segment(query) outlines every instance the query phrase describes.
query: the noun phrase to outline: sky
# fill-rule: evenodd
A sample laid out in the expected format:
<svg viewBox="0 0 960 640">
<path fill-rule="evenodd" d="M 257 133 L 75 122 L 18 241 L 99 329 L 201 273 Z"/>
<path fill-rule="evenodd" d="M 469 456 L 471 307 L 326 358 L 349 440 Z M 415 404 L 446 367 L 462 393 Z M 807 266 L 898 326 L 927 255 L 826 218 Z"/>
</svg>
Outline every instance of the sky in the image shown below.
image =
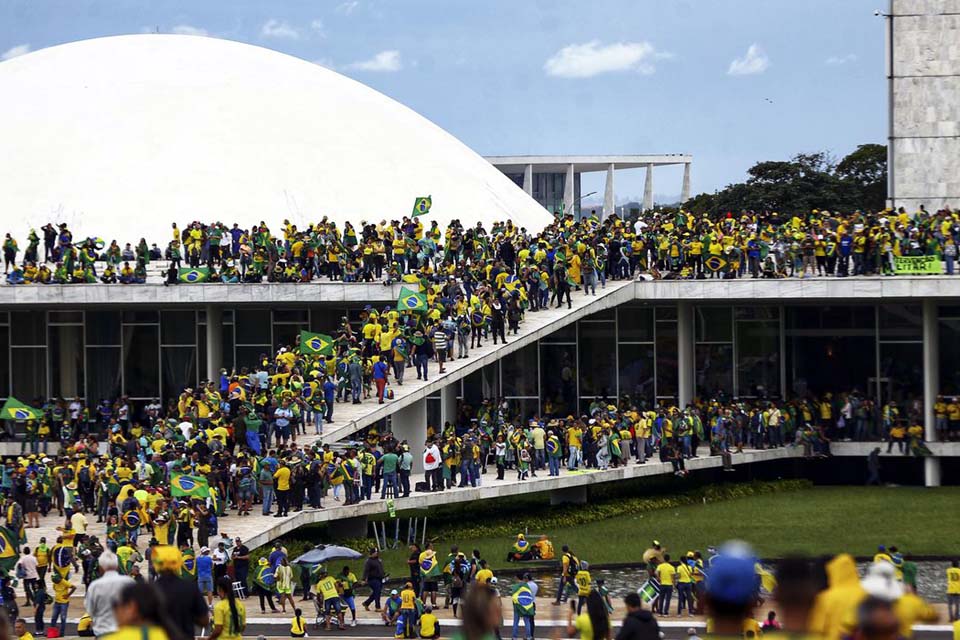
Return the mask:
<svg viewBox="0 0 960 640">
<path fill-rule="evenodd" d="M 827 150 L 840 158 L 860 144 L 885 141 L 884 21 L 873 14 L 886 0 L 381 0 L 111 0 L 0 0 L 0 58 L 8 58 L 53 45 L 100 36 L 146 32 L 199 34 L 255 44 L 312 61 L 348 75 L 415 109 L 483 155 L 688 153 L 693 155 L 692 193 L 715 191 L 745 178 L 745 172 L 754 162 L 790 158 L 794 153 Z M 617 201 L 639 200 L 645 186 L 643 169 L 616 173 Z M 682 170 L 663 168 L 654 172 L 656 200 L 669 201 L 680 193 Z M 600 192 L 586 202 L 600 201 L 604 174 L 584 175 L 581 193 Z"/>
</svg>

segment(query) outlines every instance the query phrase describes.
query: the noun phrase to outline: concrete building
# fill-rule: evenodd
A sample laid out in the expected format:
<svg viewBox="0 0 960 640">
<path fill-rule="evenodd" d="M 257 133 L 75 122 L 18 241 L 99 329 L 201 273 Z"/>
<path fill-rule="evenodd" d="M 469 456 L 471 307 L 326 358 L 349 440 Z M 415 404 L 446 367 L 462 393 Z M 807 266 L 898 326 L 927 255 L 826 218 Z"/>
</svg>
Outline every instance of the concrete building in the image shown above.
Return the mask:
<svg viewBox="0 0 960 640">
<path fill-rule="evenodd" d="M 930 212 L 946 206 L 960 207 L 960 45 L 960 0 L 891 0 L 887 14 L 887 53 L 886 70 L 889 86 L 888 197 L 892 205 L 914 211 L 924 204 Z"/>
<path fill-rule="evenodd" d="M 663 154 L 659 155 L 595 155 L 513 156 L 487 156 L 487 160 L 500 170 L 549 211 L 553 213 L 572 211 L 579 219 L 581 194 L 580 177 L 583 173 L 606 172 L 603 207 L 603 218 L 615 214 L 615 171 L 642 168 L 646 171 L 644 195 L 642 206 L 644 211 L 653 209 L 653 169 L 657 166 L 682 165 L 684 170 L 681 188 L 681 203 L 690 198 L 690 170 L 693 156 L 682 154 Z"/>
</svg>

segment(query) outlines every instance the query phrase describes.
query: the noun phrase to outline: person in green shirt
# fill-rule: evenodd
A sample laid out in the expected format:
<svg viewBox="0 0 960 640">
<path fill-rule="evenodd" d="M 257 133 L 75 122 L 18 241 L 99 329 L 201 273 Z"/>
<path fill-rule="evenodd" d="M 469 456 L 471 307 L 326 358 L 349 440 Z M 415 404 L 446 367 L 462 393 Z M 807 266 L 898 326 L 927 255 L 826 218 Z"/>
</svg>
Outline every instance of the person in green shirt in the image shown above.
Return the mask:
<svg viewBox="0 0 960 640">
<path fill-rule="evenodd" d="M 383 482 L 381 490 L 381 499 L 385 499 L 388 486 L 392 486 L 392 495 L 395 497 L 399 496 L 398 476 L 397 472 L 399 457 L 391 450 L 382 456 L 378 463 L 381 467 Z"/>
</svg>

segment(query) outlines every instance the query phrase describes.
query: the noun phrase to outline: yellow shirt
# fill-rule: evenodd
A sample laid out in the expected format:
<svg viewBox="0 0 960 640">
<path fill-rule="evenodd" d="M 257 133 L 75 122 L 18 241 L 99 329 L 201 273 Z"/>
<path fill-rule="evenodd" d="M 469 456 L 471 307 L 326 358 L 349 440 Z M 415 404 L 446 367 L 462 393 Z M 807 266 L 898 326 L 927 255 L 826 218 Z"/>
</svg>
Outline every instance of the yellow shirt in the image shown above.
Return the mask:
<svg viewBox="0 0 960 640">
<path fill-rule="evenodd" d="M 432 636 L 436 633 L 436 629 L 438 620 L 436 616 L 432 613 L 423 613 L 420 618 L 420 631 L 421 637 L 427 638 Z"/>
<path fill-rule="evenodd" d="M 306 633 L 305 620 L 302 616 L 294 616 L 291 621 L 291 635 L 303 636 Z"/>
<path fill-rule="evenodd" d="M 34 636 L 28 631 L 22 635 L 18 636 L 18 640 L 34 640 Z"/>
<path fill-rule="evenodd" d="M 69 591 L 73 585 L 69 581 L 64 579 L 58 582 L 54 583 L 53 587 L 55 595 L 54 602 L 60 604 L 69 603 Z"/>
<path fill-rule="evenodd" d="M 574 621 L 574 626 L 577 631 L 579 631 L 581 640 L 594 640 L 593 628 L 591 620 L 588 614 L 585 612 L 577 616 Z"/>
<path fill-rule="evenodd" d="M 241 600 L 235 599 L 234 603 L 238 614 L 239 628 L 234 628 L 229 603 L 227 599 L 221 599 L 214 607 L 213 623 L 222 627 L 221 633 L 219 637 L 225 640 L 241 640 L 246 621 L 246 614 L 244 605 Z"/>
<path fill-rule="evenodd" d="M 688 583 L 692 582 L 692 571 L 690 567 L 686 563 L 682 562 L 677 566 L 677 583 Z"/>
<path fill-rule="evenodd" d="M 331 599 L 340 597 L 336 587 L 336 579 L 330 576 L 328 576 L 321 579 L 317 584 L 317 589 L 325 600 Z"/>
<path fill-rule="evenodd" d="M 960 568 L 950 567 L 946 570 L 947 584 L 947 594 L 953 595 L 956 594 L 960 594 Z"/>
<path fill-rule="evenodd" d="M 479 584 L 484 584 L 488 583 L 490 579 L 494 576 L 493 572 L 489 569 L 480 569 L 475 576 L 475 581 Z"/>
<path fill-rule="evenodd" d="M 401 591 L 401 609 L 414 609 L 415 607 L 416 593 L 411 589 L 405 589 Z"/>
<path fill-rule="evenodd" d="M 126 626 L 121 628 L 117 631 L 103 637 L 106 640 L 168 640 L 168 636 L 166 632 L 162 627 L 156 626 L 149 626 L 145 627 L 135 626 Z"/>
<path fill-rule="evenodd" d="M 586 596 L 590 594 L 591 588 L 591 577 L 589 571 L 583 570 L 579 570 L 575 576 L 575 583 L 577 587 L 579 596 Z"/>
<path fill-rule="evenodd" d="M 656 573 L 661 584 L 665 586 L 672 586 L 677 572 L 673 565 L 667 562 L 663 562 L 656 567 Z"/>
<path fill-rule="evenodd" d="M 894 612 L 900 623 L 900 635 L 904 638 L 912 638 L 913 634 L 912 625 L 919 622 L 934 622 L 938 619 L 938 614 L 930 605 L 917 595 L 912 593 L 907 593 L 897 600 L 894 604 Z"/>
<path fill-rule="evenodd" d="M 276 483 L 276 489 L 279 491 L 285 491 L 290 489 L 290 477 L 291 473 L 289 467 L 281 467 L 275 472 L 274 476 Z"/>
</svg>

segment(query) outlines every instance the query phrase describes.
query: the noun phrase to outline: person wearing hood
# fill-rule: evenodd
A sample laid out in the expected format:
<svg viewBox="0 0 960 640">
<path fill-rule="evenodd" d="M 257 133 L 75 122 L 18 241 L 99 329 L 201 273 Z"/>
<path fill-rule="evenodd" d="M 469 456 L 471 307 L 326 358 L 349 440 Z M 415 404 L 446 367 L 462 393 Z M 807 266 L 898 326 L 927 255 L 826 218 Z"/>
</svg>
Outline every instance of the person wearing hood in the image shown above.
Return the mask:
<svg viewBox="0 0 960 640">
<path fill-rule="evenodd" d="M 855 618 L 856 608 L 866 596 L 866 592 L 860 582 L 853 557 L 848 554 L 840 554 L 827 563 L 826 570 L 829 587 L 818 594 L 810 618 L 809 633 L 821 635 L 825 640 L 838 640 L 843 636 L 849 635 L 851 630 L 848 626 L 851 620 Z"/>
<path fill-rule="evenodd" d="M 641 597 L 636 593 L 629 593 L 624 599 L 627 613 L 617 634 L 615 640 L 659 640 L 660 636 L 659 625 L 651 612 L 643 609 Z"/>
</svg>

